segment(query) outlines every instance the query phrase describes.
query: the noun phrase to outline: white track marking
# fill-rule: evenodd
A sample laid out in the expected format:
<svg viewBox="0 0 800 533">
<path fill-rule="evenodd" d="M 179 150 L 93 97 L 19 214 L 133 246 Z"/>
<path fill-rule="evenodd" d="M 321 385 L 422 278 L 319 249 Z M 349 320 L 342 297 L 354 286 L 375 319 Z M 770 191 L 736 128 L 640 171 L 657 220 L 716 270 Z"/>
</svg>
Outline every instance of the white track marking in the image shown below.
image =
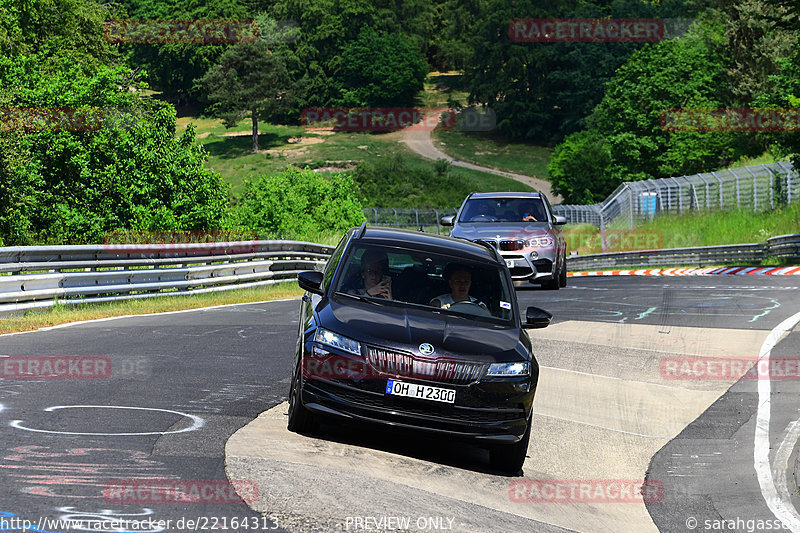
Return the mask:
<svg viewBox="0 0 800 533">
<path fill-rule="evenodd" d="M 754 442 L 754 465 L 763 497 L 774 516 L 793 532 L 800 533 L 800 516 L 789 499 L 782 499 L 776 486 L 769 458 L 770 445 L 769 434 L 771 403 L 771 379 L 758 379 L 758 406 Z M 782 322 L 771 331 L 763 343 L 759 355 L 759 363 L 762 359 L 767 362 L 768 368 L 771 352 L 775 345 L 800 322 L 800 313 L 796 313 Z M 791 436 L 793 427 L 789 432 Z M 778 459 L 776 454 L 776 464 Z"/>
<path fill-rule="evenodd" d="M 162 412 L 168 413 L 191 419 L 193 422 L 191 426 L 180 430 L 157 432 L 125 432 L 113 433 L 91 432 L 72 432 L 29 428 L 22 425 L 23 420 L 13 420 L 9 425 L 15 428 L 27 431 L 42 433 L 68 435 L 105 436 L 138 436 L 174 434 L 188 432 L 197 430 L 201 428 L 205 425 L 205 420 L 198 416 L 167 409 L 141 407 L 121 406 L 95 405 L 71 405 L 69 406 L 54 406 L 44 409 L 45 412 L 50 412 L 61 409 L 85 409 L 89 408 L 102 409 L 139 410 Z"/>
</svg>

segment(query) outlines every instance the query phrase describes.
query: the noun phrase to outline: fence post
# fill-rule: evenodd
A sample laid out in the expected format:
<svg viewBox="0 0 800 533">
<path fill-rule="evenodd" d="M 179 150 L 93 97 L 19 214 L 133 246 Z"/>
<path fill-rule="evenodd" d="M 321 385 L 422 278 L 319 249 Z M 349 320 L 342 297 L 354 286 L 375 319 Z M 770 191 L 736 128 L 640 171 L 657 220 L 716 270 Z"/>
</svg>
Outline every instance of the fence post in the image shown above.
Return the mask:
<svg viewBox="0 0 800 533">
<path fill-rule="evenodd" d="M 723 189 L 723 183 L 720 177 L 718 176 L 717 175 L 716 171 L 715 171 L 711 173 L 717 180 L 719 185 L 719 206 L 721 210 L 724 208 Z"/>
<path fill-rule="evenodd" d="M 437 230 L 437 235 L 441 234 L 440 233 L 440 224 L 438 210 L 434 208 L 433 211 L 434 211 L 436 224 Z"/>
<path fill-rule="evenodd" d="M 775 208 L 774 196 L 775 182 L 775 177 L 773 172 L 769 168 L 765 163 L 761 166 L 768 172 L 770 177 L 769 186 L 770 205 L 773 212 Z"/>
<path fill-rule="evenodd" d="M 633 210 L 634 204 L 633 195 L 633 191 L 631 187 L 626 185 L 628 189 L 629 193 L 629 225 L 631 230 L 635 229 L 634 228 L 634 214 Z M 602 216 L 601 218 L 601 224 L 602 222 Z"/>
<path fill-rule="evenodd" d="M 415 217 L 417 229 L 420 229 L 421 227 L 419 223 L 419 214 L 418 209 L 414 208 L 415 213 Z"/>
<path fill-rule="evenodd" d="M 397 210 L 396 208 L 392 208 L 395 218 L 395 227 L 399 227 L 399 224 Z"/>
<path fill-rule="evenodd" d="M 376 208 L 372 208 L 374 213 L 375 219 L 375 225 L 378 225 L 378 213 Z"/>
<path fill-rule="evenodd" d="M 737 205 L 737 209 L 741 209 L 740 188 L 740 182 L 738 174 L 734 173 L 736 172 L 733 173 L 736 179 L 736 187 Z"/>
</svg>

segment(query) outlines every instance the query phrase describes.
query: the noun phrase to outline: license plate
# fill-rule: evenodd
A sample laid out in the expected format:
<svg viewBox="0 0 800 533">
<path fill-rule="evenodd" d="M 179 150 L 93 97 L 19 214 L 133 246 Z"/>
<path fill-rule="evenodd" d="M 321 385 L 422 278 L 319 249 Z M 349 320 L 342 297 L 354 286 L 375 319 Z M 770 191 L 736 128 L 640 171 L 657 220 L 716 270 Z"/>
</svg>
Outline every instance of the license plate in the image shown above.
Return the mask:
<svg viewBox="0 0 800 533">
<path fill-rule="evenodd" d="M 386 393 L 387 394 L 447 403 L 454 403 L 455 395 L 456 390 L 435 387 L 418 384 L 408 383 L 392 380 L 387 380 Z"/>
<path fill-rule="evenodd" d="M 505 261 L 508 268 L 514 268 L 515 266 L 515 260 L 507 260 L 509 259 L 505 260 Z"/>
</svg>

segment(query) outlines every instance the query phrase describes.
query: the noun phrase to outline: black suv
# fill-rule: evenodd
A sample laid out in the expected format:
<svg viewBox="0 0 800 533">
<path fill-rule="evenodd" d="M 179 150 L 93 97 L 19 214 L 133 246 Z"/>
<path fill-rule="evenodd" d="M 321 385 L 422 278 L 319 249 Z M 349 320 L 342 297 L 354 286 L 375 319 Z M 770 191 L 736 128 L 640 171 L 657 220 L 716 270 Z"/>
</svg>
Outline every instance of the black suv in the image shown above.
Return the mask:
<svg viewBox="0 0 800 533">
<path fill-rule="evenodd" d="M 299 286 L 308 292 L 302 298 L 299 335 L 289 400 L 289 430 L 301 432 L 311 430 L 321 416 L 421 430 L 471 439 L 489 448 L 492 467 L 511 473 L 519 472 L 526 455 L 531 430 L 532 408 L 539 371 L 525 327 L 536 328 L 548 326 L 552 316 L 544 310 L 528 307 L 524 324 L 521 320 L 512 281 L 502 256 L 491 246 L 443 236 L 363 225 L 348 231 L 330 257 L 323 272 L 309 271 L 298 274 Z"/>
</svg>

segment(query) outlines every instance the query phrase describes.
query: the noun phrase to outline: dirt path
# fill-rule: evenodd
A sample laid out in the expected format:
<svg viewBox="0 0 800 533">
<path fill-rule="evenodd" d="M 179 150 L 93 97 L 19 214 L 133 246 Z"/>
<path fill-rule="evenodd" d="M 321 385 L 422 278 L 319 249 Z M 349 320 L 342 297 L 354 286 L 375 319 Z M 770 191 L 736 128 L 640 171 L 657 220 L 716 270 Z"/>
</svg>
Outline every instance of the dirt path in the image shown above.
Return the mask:
<svg viewBox="0 0 800 533">
<path fill-rule="evenodd" d="M 504 171 L 489 167 L 484 167 L 461 161 L 450 156 L 435 147 L 432 141 L 430 129 L 410 127 L 402 131 L 401 142 L 405 143 L 412 151 L 424 157 L 432 160 L 445 159 L 453 165 L 461 167 L 494 174 L 510 178 L 530 186 L 539 191 L 545 193 L 552 203 L 560 203 L 563 199 L 552 192 L 551 184 L 545 180 Z"/>
</svg>

